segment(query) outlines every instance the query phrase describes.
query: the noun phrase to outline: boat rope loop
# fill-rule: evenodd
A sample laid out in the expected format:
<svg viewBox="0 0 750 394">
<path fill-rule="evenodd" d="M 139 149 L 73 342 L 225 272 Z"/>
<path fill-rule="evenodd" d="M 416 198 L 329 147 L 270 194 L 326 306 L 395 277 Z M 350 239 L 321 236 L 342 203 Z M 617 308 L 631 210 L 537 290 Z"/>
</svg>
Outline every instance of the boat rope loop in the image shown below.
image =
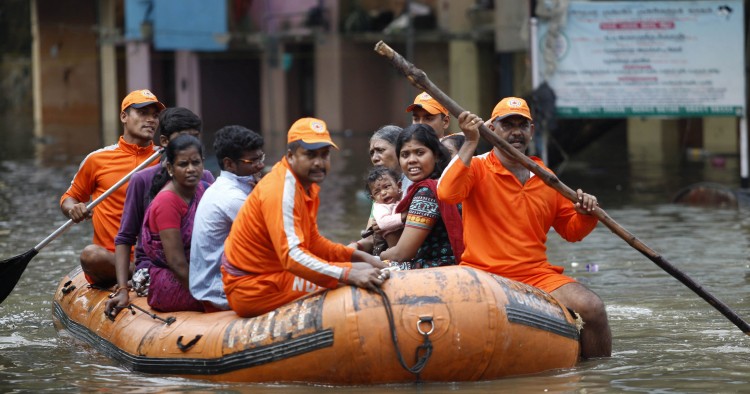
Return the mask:
<svg viewBox="0 0 750 394">
<path fill-rule="evenodd" d="M 397 335 L 392 308 L 389 298 L 381 288 L 377 288 L 378 293 L 381 295 L 388 320 L 392 340 L 396 353 L 399 362 L 402 367 L 409 372 L 416 375 L 419 381 L 419 373 L 423 370 L 432 354 L 433 348 L 429 335 L 434 331 L 434 323 L 431 317 L 420 317 L 417 323 L 417 329 L 423 336 L 423 343 L 415 349 L 415 364 L 411 367 L 407 366 L 399 347 Z M 421 325 L 424 323 L 430 323 L 430 329 L 426 332 L 422 330 Z"/>
<path fill-rule="evenodd" d="M 179 336 L 176 343 L 179 349 L 183 352 L 185 352 L 195 345 L 202 337 L 202 335 L 198 334 L 192 340 L 185 344 L 182 343 L 183 336 Z"/>
<path fill-rule="evenodd" d="M 163 322 L 170 325 L 176 321 L 175 317 L 171 316 L 165 319 L 153 313 L 151 313 L 145 309 L 138 306 L 134 304 L 129 304 L 126 308 L 131 310 L 131 314 L 135 315 L 136 311 L 133 309 L 136 309 L 146 314 L 152 318 Z"/>
</svg>

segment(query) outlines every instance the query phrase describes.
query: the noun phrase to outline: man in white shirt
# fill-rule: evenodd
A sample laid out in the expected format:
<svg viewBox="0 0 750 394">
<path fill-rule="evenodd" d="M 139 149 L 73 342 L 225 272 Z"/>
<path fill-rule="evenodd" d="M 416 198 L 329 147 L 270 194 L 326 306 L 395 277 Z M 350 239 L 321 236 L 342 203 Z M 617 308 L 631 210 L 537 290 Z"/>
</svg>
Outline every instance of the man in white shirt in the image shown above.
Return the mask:
<svg viewBox="0 0 750 394">
<path fill-rule="evenodd" d="M 224 244 L 236 215 L 259 179 L 264 166 L 265 155 L 262 149 L 264 142 L 261 136 L 245 127 L 233 125 L 221 128 L 216 134 L 213 146 L 221 171 L 220 175 L 212 186 L 207 189 L 196 210 L 191 247 L 189 282 L 191 294 L 205 305 L 206 311 L 228 310 L 229 308 L 223 288 L 222 276 L 220 271 L 221 257 L 224 250 Z"/>
</svg>

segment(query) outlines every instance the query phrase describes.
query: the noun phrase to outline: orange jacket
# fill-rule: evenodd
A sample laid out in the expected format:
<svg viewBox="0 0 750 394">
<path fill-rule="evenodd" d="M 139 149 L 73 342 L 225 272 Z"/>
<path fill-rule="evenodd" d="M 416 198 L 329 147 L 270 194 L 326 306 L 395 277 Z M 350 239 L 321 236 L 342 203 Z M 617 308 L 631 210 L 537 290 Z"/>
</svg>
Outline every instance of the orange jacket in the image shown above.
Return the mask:
<svg viewBox="0 0 750 394">
<path fill-rule="evenodd" d="M 80 202 L 86 203 L 96 199 L 148 158 L 156 151 L 153 144 L 143 147 L 125 142 L 121 135 L 117 144 L 108 146 L 97 150 L 89 154 L 81 163 L 78 170 L 73 179 L 69 188 L 62 196 L 60 200 L 60 206 L 66 198 L 71 197 Z M 95 207 L 92 219 L 94 234 L 93 243 L 114 252 L 114 239 L 119 229 L 128 184 L 127 182 Z M 160 162 L 156 160 L 150 165 L 156 165 Z"/>
<path fill-rule="evenodd" d="M 313 184 L 308 195 L 291 170 L 284 157 L 256 186 L 238 213 L 225 244 L 225 259 L 236 269 L 244 271 L 247 275 L 237 276 L 224 273 L 225 288 L 228 296 L 236 286 L 245 287 L 253 284 L 240 282 L 251 281 L 256 277 L 286 271 L 325 288 L 336 288 L 344 267 L 351 267 L 351 259 L 354 249 L 329 241 L 318 232 L 317 215 L 320 202 L 318 184 Z M 291 291 L 280 287 L 280 292 Z"/>
<path fill-rule="evenodd" d="M 501 163 L 492 150 L 485 154 L 473 157 L 469 168 L 459 159 L 453 160 L 443 174 L 438 185 L 438 198 L 450 203 L 462 202 L 465 250 L 460 263 L 522 282 L 526 279 L 539 275 L 563 272 L 563 268 L 551 265 L 547 260 L 545 243 L 550 226 L 567 241 L 580 241 L 596 227 L 597 220 L 594 216 L 578 214 L 575 210 L 572 202 L 544 183 L 542 179 L 533 175 L 523 186 Z M 535 162 L 546 169 L 540 159 L 532 157 Z"/>
</svg>

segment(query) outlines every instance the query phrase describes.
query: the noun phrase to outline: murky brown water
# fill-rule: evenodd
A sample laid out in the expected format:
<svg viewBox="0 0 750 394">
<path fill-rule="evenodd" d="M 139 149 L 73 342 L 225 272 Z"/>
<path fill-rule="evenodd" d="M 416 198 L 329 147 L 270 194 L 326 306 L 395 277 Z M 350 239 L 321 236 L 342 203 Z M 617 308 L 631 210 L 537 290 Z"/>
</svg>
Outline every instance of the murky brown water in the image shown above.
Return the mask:
<svg viewBox="0 0 750 394">
<path fill-rule="evenodd" d="M 727 392 L 750 391 L 750 339 L 704 301 L 602 226 L 581 243 L 570 244 L 551 234 L 549 245 L 550 260 L 566 267 L 566 271 L 601 295 L 606 303 L 614 338 L 612 358 L 582 363 L 572 369 L 491 382 L 360 387 L 346 388 L 348 392 L 371 393 L 386 391 L 432 393 L 461 391 L 471 393 L 498 392 Z M 700 163 L 682 169 L 635 165 L 619 159 L 570 164 L 561 177 L 568 185 L 596 193 L 611 216 L 744 317 L 750 319 L 750 285 L 747 278 L 750 243 L 750 220 L 744 211 L 684 207 L 668 204 L 669 197 L 680 187 L 696 180 L 736 182 L 736 166 L 730 161 L 725 168 L 709 168 Z M 217 384 L 179 378 L 131 373 L 91 348 L 52 328 L 51 296 L 60 278 L 77 264 L 77 254 L 92 238 L 89 226 L 75 226 L 35 256 L 12 295 L 0 305 L 0 392 L 169 391 L 310 393 L 332 391 L 329 387 L 310 386 Z M 5 259 L 26 251 L 65 222 L 56 205 L 75 169 L 74 165 L 60 169 L 38 168 L 30 161 L 0 161 L 0 258 Z M 354 238 L 368 214 L 369 204 L 361 192 L 360 179 L 365 168 L 364 141 L 353 141 L 334 157 L 334 173 L 324 182 L 320 224 L 323 234 L 343 243 Z M 591 273 L 585 267 L 596 264 L 599 270 Z"/>
</svg>

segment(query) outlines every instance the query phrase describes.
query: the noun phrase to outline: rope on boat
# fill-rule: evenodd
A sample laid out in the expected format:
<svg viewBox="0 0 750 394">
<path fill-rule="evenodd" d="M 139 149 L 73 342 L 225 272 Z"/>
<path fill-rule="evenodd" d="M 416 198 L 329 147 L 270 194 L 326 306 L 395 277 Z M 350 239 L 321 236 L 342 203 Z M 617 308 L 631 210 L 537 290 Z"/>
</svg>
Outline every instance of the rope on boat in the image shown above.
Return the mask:
<svg viewBox="0 0 750 394">
<path fill-rule="evenodd" d="M 421 317 L 417 324 L 417 329 L 423 336 L 423 341 L 422 345 L 418 346 L 415 351 L 415 364 L 411 367 L 407 366 L 399 347 L 397 335 L 391 303 L 387 295 L 381 288 L 377 288 L 377 291 L 383 299 L 384 306 L 388 320 L 392 340 L 396 353 L 399 362 L 402 367 L 409 372 L 416 375 L 419 381 L 419 373 L 423 370 L 432 354 L 433 348 L 429 335 L 433 332 L 434 324 L 431 317 Z M 430 330 L 425 332 L 420 329 L 420 324 L 424 322 L 428 322 L 433 326 Z"/>
<path fill-rule="evenodd" d="M 579 313 L 570 308 L 567 308 L 572 317 L 575 319 L 575 324 L 576 328 L 579 333 L 583 330 L 584 322 L 582 318 Z"/>
</svg>

